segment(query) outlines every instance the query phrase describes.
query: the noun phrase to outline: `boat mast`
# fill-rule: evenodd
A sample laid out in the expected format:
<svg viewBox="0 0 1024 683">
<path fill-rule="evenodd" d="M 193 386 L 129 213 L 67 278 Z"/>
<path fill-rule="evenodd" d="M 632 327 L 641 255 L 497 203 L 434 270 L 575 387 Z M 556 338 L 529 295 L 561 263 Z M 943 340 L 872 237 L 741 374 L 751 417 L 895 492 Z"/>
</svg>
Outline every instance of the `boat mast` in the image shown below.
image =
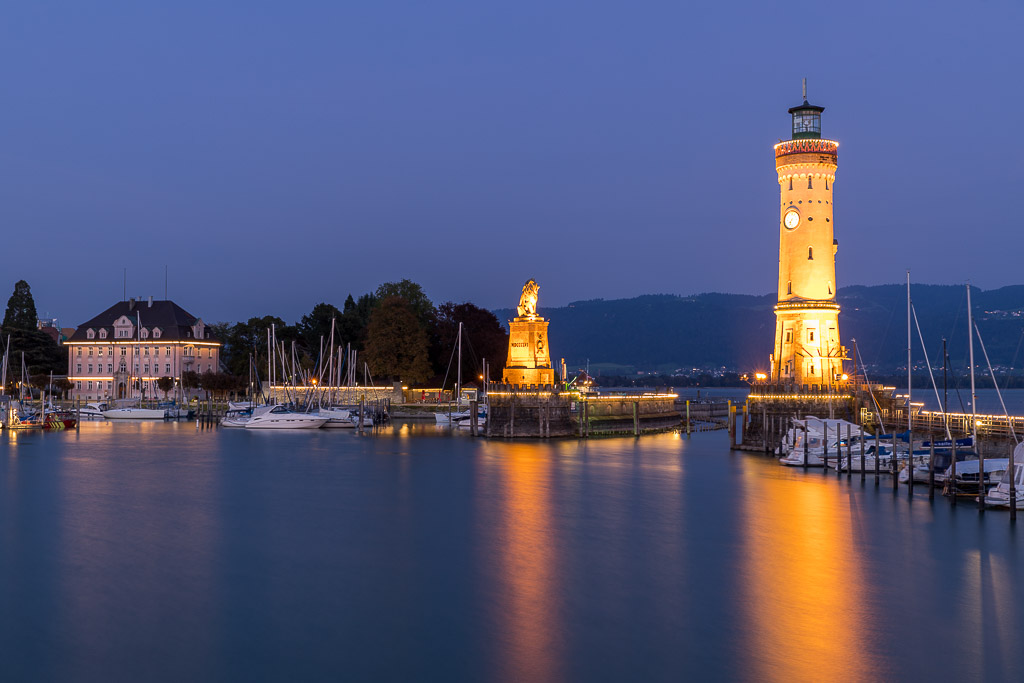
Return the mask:
<svg viewBox="0 0 1024 683">
<path fill-rule="evenodd" d="M 457 403 L 460 403 L 461 397 L 462 375 L 462 358 L 461 354 L 462 342 L 462 334 L 463 324 L 461 321 L 459 324 L 457 341 L 458 355 L 458 360 L 457 377 L 455 397 Z"/>
<path fill-rule="evenodd" d="M 913 452 L 912 429 L 912 367 L 911 362 L 912 334 L 911 305 L 910 280 L 910 272 L 908 269 L 907 274 L 907 383 L 907 414 L 908 436 L 908 444 L 910 455 L 908 462 L 908 471 L 911 475 L 909 480 L 911 491 L 913 487 L 912 481 L 913 473 Z"/>
</svg>

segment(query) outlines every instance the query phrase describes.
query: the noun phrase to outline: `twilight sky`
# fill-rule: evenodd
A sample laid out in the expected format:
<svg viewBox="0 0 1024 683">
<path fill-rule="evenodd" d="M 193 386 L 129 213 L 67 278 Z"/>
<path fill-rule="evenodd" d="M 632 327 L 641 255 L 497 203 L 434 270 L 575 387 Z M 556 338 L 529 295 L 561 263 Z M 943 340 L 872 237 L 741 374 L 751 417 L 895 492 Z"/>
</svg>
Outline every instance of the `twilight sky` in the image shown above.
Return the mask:
<svg viewBox="0 0 1024 683">
<path fill-rule="evenodd" d="M 695 3 L 522 0 L 518 2 L 258 1 L 91 2 L 34 0 L 6 5 L 0 28 L 0 214 L 5 240 L 0 295 L 4 301 L 19 277 L 31 283 L 39 311 L 74 326 L 122 298 L 122 268 L 128 268 L 128 295 L 163 297 L 165 263 L 170 269 L 170 297 L 210 322 L 274 313 L 292 322 L 322 300 L 335 303 L 404 276 L 419 282 L 435 302 L 469 300 L 487 307 L 513 306 L 527 277 L 541 282 L 540 309 L 581 299 L 711 291 L 764 294 L 776 286 L 778 209 L 772 145 L 789 134 L 788 108 L 800 102 L 800 78 L 808 77 L 810 102 L 824 106 L 823 136 L 840 141 L 835 213 L 839 285 L 900 282 L 909 266 L 916 283 L 973 283 L 986 289 L 1021 282 L 1021 216 L 1024 5 L 1019 2 Z"/>
</svg>

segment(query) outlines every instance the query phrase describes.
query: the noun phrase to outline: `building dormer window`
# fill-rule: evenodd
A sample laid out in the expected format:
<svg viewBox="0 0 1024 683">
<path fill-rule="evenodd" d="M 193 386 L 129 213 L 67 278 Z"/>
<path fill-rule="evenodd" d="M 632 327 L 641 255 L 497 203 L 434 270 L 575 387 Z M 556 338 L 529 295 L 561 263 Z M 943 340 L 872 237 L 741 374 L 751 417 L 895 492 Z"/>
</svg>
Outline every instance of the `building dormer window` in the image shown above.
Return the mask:
<svg viewBox="0 0 1024 683">
<path fill-rule="evenodd" d="M 148 338 L 149 334 L 148 330 L 145 328 L 141 328 L 140 332 L 141 338 Z"/>
<path fill-rule="evenodd" d="M 93 339 L 95 336 L 95 331 L 91 328 L 87 330 L 87 339 Z"/>
<path fill-rule="evenodd" d="M 156 339 L 160 338 L 161 334 L 161 330 L 158 328 L 154 328 L 153 331 L 153 337 Z"/>
<path fill-rule="evenodd" d="M 107 331 L 105 328 L 100 330 L 99 335 L 101 339 L 106 339 L 107 337 Z"/>
</svg>

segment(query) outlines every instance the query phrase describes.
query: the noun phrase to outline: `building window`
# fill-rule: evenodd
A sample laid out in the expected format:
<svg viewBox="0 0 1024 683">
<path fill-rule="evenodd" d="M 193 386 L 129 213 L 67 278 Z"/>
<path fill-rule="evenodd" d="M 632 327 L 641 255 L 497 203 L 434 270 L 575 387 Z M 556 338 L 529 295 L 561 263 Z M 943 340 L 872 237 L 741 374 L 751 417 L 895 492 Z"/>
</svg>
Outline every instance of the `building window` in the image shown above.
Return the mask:
<svg viewBox="0 0 1024 683">
<path fill-rule="evenodd" d="M 88 331 L 87 329 L 87 338 L 92 340 L 95 336 L 95 332 L 93 329 L 89 329 Z"/>
<path fill-rule="evenodd" d="M 808 332 L 808 342 L 813 343 L 815 340 L 815 332 L 813 329 L 809 329 Z"/>
<path fill-rule="evenodd" d="M 815 373 L 815 367 L 812 363 L 809 367 L 809 373 L 810 375 L 814 375 Z"/>
<path fill-rule="evenodd" d="M 89 363 L 87 367 L 88 367 L 88 374 L 92 374 L 93 372 L 93 364 Z"/>
<path fill-rule="evenodd" d="M 792 176 L 789 180 L 789 190 L 792 191 L 793 189 L 793 181 Z"/>
<path fill-rule="evenodd" d="M 88 381 L 87 384 L 87 389 L 91 391 L 93 388 L 93 383 L 92 381 Z"/>
<path fill-rule="evenodd" d="M 812 176 L 808 175 L 808 184 L 807 189 L 813 189 L 812 182 Z"/>
<path fill-rule="evenodd" d="M 791 295 L 792 293 L 792 284 L 791 280 L 787 282 L 787 295 Z"/>
<path fill-rule="evenodd" d="M 144 369 L 145 374 L 150 374 L 150 368 L 149 364 L 145 364 Z"/>
<path fill-rule="evenodd" d="M 829 189 L 828 180 L 826 176 L 825 181 L 825 190 L 827 190 Z"/>
<path fill-rule="evenodd" d="M 165 347 L 165 356 L 170 356 L 171 354 L 171 347 L 169 346 L 167 347 Z"/>
<path fill-rule="evenodd" d="M 785 343 L 792 343 L 792 330 L 786 330 L 785 333 Z"/>
<path fill-rule="evenodd" d="M 77 390 L 81 390 L 82 388 L 82 382 L 77 380 L 76 385 Z"/>
<path fill-rule="evenodd" d="M 82 365 L 83 364 L 79 363 L 77 364 L 76 365 L 76 373 L 79 374 L 82 372 Z"/>
<path fill-rule="evenodd" d="M 82 348 L 80 347 L 77 348 L 77 353 L 76 355 L 80 357 L 82 356 Z"/>
<path fill-rule="evenodd" d="M 122 346 L 120 349 L 120 355 L 122 356 L 126 356 L 126 351 L 127 351 L 126 347 Z"/>
<path fill-rule="evenodd" d="M 107 372 L 112 372 L 113 370 L 112 371 L 113 366 L 112 363 L 108 363 L 107 366 Z"/>
<path fill-rule="evenodd" d="M 101 339 L 105 339 L 107 337 L 107 333 L 106 329 L 101 329 L 99 334 Z"/>
<path fill-rule="evenodd" d="M 109 346 L 107 349 L 107 353 L 108 357 L 112 356 L 113 354 L 113 346 Z"/>
<path fill-rule="evenodd" d="M 808 247 L 808 260 L 813 260 L 813 249 L 812 247 Z"/>
<path fill-rule="evenodd" d="M 144 354 L 145 356 L 149 356 L 150 354 L 150 349 L 147 345 L 147 347 L 144 347 Z"/>
</svg>

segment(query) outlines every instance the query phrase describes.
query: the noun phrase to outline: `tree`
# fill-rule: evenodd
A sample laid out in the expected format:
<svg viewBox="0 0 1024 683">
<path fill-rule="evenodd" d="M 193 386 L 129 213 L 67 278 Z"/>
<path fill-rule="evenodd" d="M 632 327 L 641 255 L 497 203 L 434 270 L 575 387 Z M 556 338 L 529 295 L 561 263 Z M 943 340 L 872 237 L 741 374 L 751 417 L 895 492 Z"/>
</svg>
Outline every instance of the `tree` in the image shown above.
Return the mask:
<svg viewBox="0 0 1024 683">
<path fill-rule="evenodd" d="M 38 318 L 30 287 L 26 281 L 20 279 L 15 285 L 14 291 L 9 299 L 3 322 L 2 327 L 9 332 L 14 329 L 29 330 L 37 330 Z"/>
<path fill-rule="evenodd" d="M 338 326 L 338 344 L 351 344 L 354 349 L 361 352 L 365 347 L 365 342 L 370 318 L 378 303 L 377 297 L 373 294 L 364 294 L 356 302 L 350 294 L 346 299 Z"/>
<path fill-rule="evenodd" d="M 387 282 L 380 285 L 376 292 L 376 298 L 381 301 L 391 297 L 397 297 L 403 300 L 409 305 L 423 329 L 427 329 L 434 314 L 434 306 L 419 284 L 403 278 L 400 282 Z"/>
<path fill-rule="evenodd" d="M 330 341 L 333 321 L 335 330 L 334 343 L 338 344 L 340 340 L 337 328 L 343 314 L 335 306 L 325 303 L 315 305 L 310 314 L 304 315 L 296 326 L 298 333 L 310 355 L 314 357 L 319 354 L 321 339 L 325 345 Z M 324 353 L 329 353 L 325 346 Z"/>
<path fill-rule="evenodd" d="M 422 382 L 431 376 L 427 336 L 411 306 L 400 297 L 390 297 L 380 302 L 373 313 L 368 326 L 365 357 L 373 373 L 382 377 L 394 377 L 410 383 Z"/>
<path fill-rule="evenodd" d="M 167 397 L 167 393 L 173 389 L 175 385 L 174 377 L 164 376 L 156 380 L 157 387 L 163 392 L 165 400 Z"/>
<path fill-rule="evenodd" d="M 487 359 L 490 370 L 488 378 L 497 382 L 501 378 L 507 354 L 509 335 L 494 314 L 471 303 L 456 304 L 452 302 L 446 302 L 438 307 L 431 326 L 432 355 L 435 372 L 443 375 L 447 370 L 458 335 L 458 323 L 463 323 L 463 340 L 462 367 L 464 380 L 477 379 L 482 370 L 482 360 Z M 453 374 L 458 370 L 453 366 Z"/>
</svg>

